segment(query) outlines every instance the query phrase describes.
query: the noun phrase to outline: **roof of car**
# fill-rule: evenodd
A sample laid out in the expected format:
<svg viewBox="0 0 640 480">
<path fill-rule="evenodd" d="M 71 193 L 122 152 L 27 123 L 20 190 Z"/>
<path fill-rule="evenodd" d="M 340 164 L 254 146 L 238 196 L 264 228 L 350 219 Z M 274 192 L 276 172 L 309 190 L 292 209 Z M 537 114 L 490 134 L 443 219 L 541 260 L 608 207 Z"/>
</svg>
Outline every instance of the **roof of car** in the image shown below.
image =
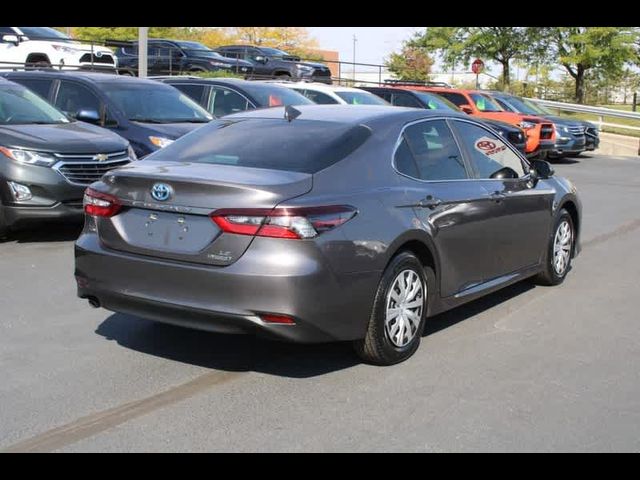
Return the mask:
<svg viewBox="0 0 640 480">
<path fill-rule="evenodd" d="M 266 80 L 259 83 L 265 83 L 279 85 L 290 88 L 304 88 L 318 91 L 337 92 L 361 92 L 362 88 L 356 88 L 337 85 L 332 85 L 316 82 L 291 82 L 279 80 Z"/>
<path fill-rule="evenodd" d="M 445 112 L 441 110 L 434 110 L 378 105 L 355 106 L 351 105 L 300 105 L 291 107 L 300 112 L 299 119 L 344 123 L 366 123 L 385 118 L 404 123 L 422 118 L 448 116 L 468 119 L 467 115 L 454 112 Z M 226 116 L 223 119 L 238 118 L 284 118 L 285 108 L 280 106 L 275 108 L 252 110 Z"/>
<path fill-rule="evenodd" d="M 148 78 L 145 79 L 123 75 L 119 75 L 110 73 L 103 73 L 83 71 L 61 71 L 41 70 L 39 71 L 30 71 L 10 72 L 6 73 L 9 79 L 13 76 L 19 76 L 38 77 L 45 78 L 49 77 L 58 78 L 68 78 L 84 80 L 94 83 L 112 83 L 116 82 L 125 83 L 140 83 L 142 82 L 155 85 L 158 83 Z"/>
<path fill-rule="evenodd" d="M 218 77 L 206 78 L 194 76 L 178 76 L 148 77 L 164 83 L 191 83 L 196 82 L 206 84 L 213 84 L 234 86 L 238 88 L 247 87 L 265 87 L 269 85 L 275 86 L 276 88 L 284 86 L 277 83 L 270 83 L 265 85 L 266 82 L 252 81 L 230 77 Z"/>
</svg>

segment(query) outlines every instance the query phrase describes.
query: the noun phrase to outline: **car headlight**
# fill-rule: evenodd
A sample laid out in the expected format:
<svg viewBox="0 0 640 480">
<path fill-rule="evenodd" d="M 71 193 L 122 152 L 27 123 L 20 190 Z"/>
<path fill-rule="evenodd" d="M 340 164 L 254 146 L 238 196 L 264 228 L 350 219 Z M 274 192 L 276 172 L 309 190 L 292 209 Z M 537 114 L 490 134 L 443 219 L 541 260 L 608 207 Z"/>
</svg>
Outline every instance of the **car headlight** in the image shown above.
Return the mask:
<svg viewBox="0 0 640 480">
<path fill-rule="evenodd" d="M 149 140 L 150 140 L 152 144 L 160 148 L 163 148 L 169 145 L 174 142 L 174 140 L 163 137 L 149 136 Z"/>
<path fill-rule="evenodd" d="M 531 129 L 536 127 L 536 123 L 527 121 L 522 121 L 519 126 L 524 129 Z"/>
<path fill-rule="evenodd" d="M 310 66 L 300 64 L 296 64 L 297 69 L 302 73 L 312 73 L 314 70 L 314 68 Z"/>
<path fill-rule="evenodd" d="M 231 68 L 231 65 L 225 63 L 214 61 L 209 61 L 209 63 L 210 65 L 222 68 Z"/>
<path fill-rule="evenodd" d="M 29 150 L 18 149 L 14 149 L 0 146 L 0 152 L 12 160 L 25 164 L 49 167 L 53 165 L 56 161 L 56 159 L 53 155 Z"/>
<path fill-rule="evenodd" d="M 137 160 L 138 159 L 136 154 L 132 146 L 130 144 L 127 148 L 127 153 L 129 158 L 133 161 Z"/>
<path fill-rule="evenodd" d="M 81 52 L 82 50 L 66 46 L 56 45 L 52 45 L 52 46 L 56 51 L 60 51 L 64 53 L 71 54 L 76 54 Z"/>
</svg>

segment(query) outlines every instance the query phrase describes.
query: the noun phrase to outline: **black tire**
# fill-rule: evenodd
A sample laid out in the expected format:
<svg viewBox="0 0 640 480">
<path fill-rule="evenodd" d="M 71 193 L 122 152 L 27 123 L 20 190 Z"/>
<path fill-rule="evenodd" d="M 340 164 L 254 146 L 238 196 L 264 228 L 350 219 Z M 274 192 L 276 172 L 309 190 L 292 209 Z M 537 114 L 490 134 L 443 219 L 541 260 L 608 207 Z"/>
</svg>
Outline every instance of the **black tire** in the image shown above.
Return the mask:
<svg viewBox="0 0 640 480">
<path fill-rule="evenodd" d="M 280 72 L 275 74 L 275 78 L 281 80 L 289 80 L 292 78 L 291 74 L 284 72 Z"/>
<path fill-rule="evenodd" d="M 9 231 L 5 220 L 4 211 L 4 206 L 3 208 L 1 201 L 0 203 L 0 242 L 4 241 L 7 237 Z"/>
<path fill-rule="evenodd" d="M 354 342 L 355 351 L 366 362 L 378 365 L 391 365 L 404 361 L 415 353 L 419 346 L 427 313 L 429 296 L 435 284 L 435 276 L 431 267 L 425 267 L 413 253 L 405 251 L 396 255 L 390 262 L 383 274 L 377 290 L 365 338 Z M 418 326 L 409 325 L 411 338 L 405 345 L 399 346 L 392 340 L 389 332 L 386 327 L 386 318 L 387 306 L 390 301 L 390 292 L 401 273 L 405 274 L 407 270 L 414 272 L 420 280 L 422 287 L 421 297 L 422 301 Z M 393 326 L 393 320 L 388 324 Z"/>
<path fill-rule="evenodd" d="M 128 76 L 132 77 L 136 76 L 135 72 L 134 72 L 130 70 L 120 70 L 119 73 L 119 75 L 124 76 Z"/>
<path fill-rule="evenodd" d="M 554 223 L 554 227 L 549 238 L 544 263 L 543 269 L 535 279 L 537 283 L 544 285 L 551 286 L 559 285 L 563 282 L 571 268 L 571 263 L 574 253 L 576 232 L 572 217 L 566 209 L 561 209 L 558 214 Z M 559 272 L 555 265 L 554 247 L 558 231 L 564 222 L 567 222 L 570 228 L 571 235 L 568 254 L 568 258 L 563 268 Z"/>
</svg>

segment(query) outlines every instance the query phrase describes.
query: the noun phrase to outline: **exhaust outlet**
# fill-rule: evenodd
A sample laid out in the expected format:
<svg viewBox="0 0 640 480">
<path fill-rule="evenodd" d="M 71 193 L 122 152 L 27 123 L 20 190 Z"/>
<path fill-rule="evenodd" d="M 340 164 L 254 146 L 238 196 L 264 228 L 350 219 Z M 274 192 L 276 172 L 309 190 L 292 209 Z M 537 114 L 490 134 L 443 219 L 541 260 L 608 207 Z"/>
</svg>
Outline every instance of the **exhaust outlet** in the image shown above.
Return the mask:
<svg viewBox="0 0 640 480">
<path fill-rule="evenodd" d="M 98 298 L 92 296 L 87 298 L 88 302 L 92 308 L 100 308 L 101 306 L 100 302 Z"/>
</svg>

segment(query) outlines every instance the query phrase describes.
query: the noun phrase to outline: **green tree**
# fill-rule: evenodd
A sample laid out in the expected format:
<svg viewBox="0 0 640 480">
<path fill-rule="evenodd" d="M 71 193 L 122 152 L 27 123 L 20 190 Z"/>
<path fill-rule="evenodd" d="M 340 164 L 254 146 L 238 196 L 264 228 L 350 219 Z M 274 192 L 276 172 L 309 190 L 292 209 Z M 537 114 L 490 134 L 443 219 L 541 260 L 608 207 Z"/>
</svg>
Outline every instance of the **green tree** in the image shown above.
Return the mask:
<svg viewBox="0 0 640 480">
<path fill-rule="evenodd" d="M 593 70 L 604 76 L 618 76 L 626 64 L 636 59 L 634 48 L 635 43 L 638 39 L 637 30 L 632 28 L 608 27 L 546 27 L 541 29 L 544 40 L 550 48 L 550 55 L 562 65 L 573 79 L 575 83 L 574 99 L 578 103 L 584 103 L 586 95 L 585 90 L 585 81 L 587 72 Z"/>
<path fill-rule="evenodd" d="M 400 80 L 427 81 L 429 78 L 429 74 L 434 61 L 423 48 L 415 47 L 405 44 L 400 53 L 392 53 L 385 63 L 388 69 L 397 76 Z"/>
<path fill-rule="evenodd" d="M 134 40 L 138 38 L 138 27 L 72 27 L 73 37 L 77 39 L 99 42 L 109 39 L 118 40 Z M 149 32 L 148 34 L 150 38 L 184 38 L 189 29 L 185 27 L 149 27 Z"/>
<path fill-rule="evenodd" d="M 431 52 L 439 53 L 448 67 L 460 62 L 468 63 L 474 56 L 499 63 L 502 67 L 502 83 L 507 89 L 510 83 L 510 64 L 512 60 L 529 58 L 540 51 L 538 47 L 540 40 L 537 29 L 529 27 L 428 27 L 423 34 L 416 35 L 411 41 L 411 45 L 424 48 Z"/>
</svg>

